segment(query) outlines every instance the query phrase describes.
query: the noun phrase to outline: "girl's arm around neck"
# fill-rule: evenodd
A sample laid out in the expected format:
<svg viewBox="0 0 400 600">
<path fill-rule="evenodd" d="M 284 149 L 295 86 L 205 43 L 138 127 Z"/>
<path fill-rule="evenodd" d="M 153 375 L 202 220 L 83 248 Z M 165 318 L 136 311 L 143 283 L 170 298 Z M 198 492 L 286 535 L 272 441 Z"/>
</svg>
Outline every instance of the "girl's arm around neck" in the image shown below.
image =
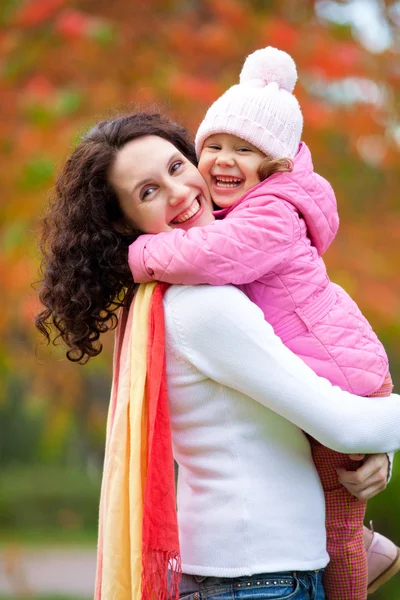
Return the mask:
<svg viewBox="0 0 400 600">
<path fill-rule="evenodd" d="M 319 377 L 299 358 L 286 348 L 265 320 L 262 311 L 238 290 L 230 286 L 219 287 L 196 286 L 171 289 L 167 292 L 166 305 L 166 321 L 169 329 L 187 360 L 207 377 L 223 385 L 241 392 L 287 419 L 331 449 L 346 453 L 372 453 L 393 451 L 400 448 L 400 397 L 395 395 L 385 398 L 362 398 L 341 390 L 325 379 Z"/>
<path fill-rule="evenodd" d="M 205 227 L 194 227 L 188 230 L 176 229 L 155 235 L 142 235 L 129 247 L 129 263 L 135 282 L 144 282 L 155 280 L 181 284 L 202 284 L 221 285 L 229 283 L 239 285 L 258 280 L 269 272 L 278 272 L 290 258 L 293 244 L 294 232 L 294 218 L 290 210 L 279 200 L 256 196 L 241 203 L 223 220 L 215 221 Z"/>
</svg>

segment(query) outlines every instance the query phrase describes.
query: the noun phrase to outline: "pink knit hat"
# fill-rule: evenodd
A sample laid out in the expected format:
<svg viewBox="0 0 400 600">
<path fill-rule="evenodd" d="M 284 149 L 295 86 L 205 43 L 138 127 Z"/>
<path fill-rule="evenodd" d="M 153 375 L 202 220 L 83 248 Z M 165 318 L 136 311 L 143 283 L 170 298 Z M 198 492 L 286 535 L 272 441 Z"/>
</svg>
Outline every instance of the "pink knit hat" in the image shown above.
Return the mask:
<svg viewBox="0 0 400 600">
<path fill-rule="evenodd" d="M 246 58 L 240 76 L 240 83 L 227 90 L 208 110 L 205 117 L 198 130 L 195 141 L 197 156 L 200 155 L 205 140 L 213 134 L 222 133 L 232 134 L 251 143 L 266 154 L 274 158 L 292 158 L 296 155 L 301 138 L 303 123 L 303 117 L 297 100 L 292 93 L 297 77 L 296 65 L 291 57 L 285 52 L 272 47 L 268 47 L 256 51 Z"/>
</svg>

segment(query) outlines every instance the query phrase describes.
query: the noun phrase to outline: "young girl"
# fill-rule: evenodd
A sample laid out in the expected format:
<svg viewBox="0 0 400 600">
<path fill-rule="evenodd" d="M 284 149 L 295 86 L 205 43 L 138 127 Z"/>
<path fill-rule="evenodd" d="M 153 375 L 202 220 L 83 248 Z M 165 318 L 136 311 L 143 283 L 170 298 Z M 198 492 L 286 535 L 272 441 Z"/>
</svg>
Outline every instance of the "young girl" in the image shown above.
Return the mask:
<svg viewBox="0 0 400 600">
<path fill-rule="evenodd" d="M 386 353 L 374 332 L 352 299 L 338 286 L 329 281 L 322 255 L 333 240 L 339 227 L 335 196 L 329 183 L 314 172 L 310 152 L 304 142 L 300 143 L 303 121 L 299 105 L 292 93 L 297 77 L 295 64 L 288 54 L 269 47 L 251 54 L 244 63 L 239 84 L 231 88 L 211 106 L 199 128 L 196 139 L 199 169 L 209 187 L 215 204 L 221 209 L 214 224 L 185 231 L 200 208 L 197 198 L 177 216 L 166 232 L 153 236 L 141 236 L 129 249 L 129 262 L 135 280 L 141 282 L 153 279 L 173 283 L 237 284 L 263 311 L 265 317 L 285 344 L 320 375 L 346 390 L 362 396 L 388 396 L 392 389 Z M 329 600 L 363 600 L 371 592 L 400 569 L 399 551 L 392 543 L 376 533 L 370 546 L 370 572 L 368 577 L 367 558 L 363 538 L 365 503 L 351 495 L 338 481 L 337 469 L 355 470 L 361 465 L 345 455 L 329 450 L 310 438 L 313 456 L 325 492 L 328 550 L 331 560 L 325 575 L 325 585 Z M 156 202 L 157 188 L 149 183 L 142 191 L 142 203 Z"/>
</svg>

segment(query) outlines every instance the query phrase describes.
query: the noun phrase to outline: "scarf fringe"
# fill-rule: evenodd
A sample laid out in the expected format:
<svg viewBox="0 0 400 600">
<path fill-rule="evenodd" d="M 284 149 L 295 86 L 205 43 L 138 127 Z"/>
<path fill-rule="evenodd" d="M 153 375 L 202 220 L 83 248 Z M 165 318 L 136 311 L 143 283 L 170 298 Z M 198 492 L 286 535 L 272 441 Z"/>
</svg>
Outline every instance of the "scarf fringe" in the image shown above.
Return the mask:
<svg viewBox="0 0 400 600">
<path fill-rule="evenodd" d="M 182 573 L 181 564 L 181 558 L 178 551 L 149 550 L 143 554 L 141 589 L 141 600 L 179 600 L 179 585 Z"/>
</svg>

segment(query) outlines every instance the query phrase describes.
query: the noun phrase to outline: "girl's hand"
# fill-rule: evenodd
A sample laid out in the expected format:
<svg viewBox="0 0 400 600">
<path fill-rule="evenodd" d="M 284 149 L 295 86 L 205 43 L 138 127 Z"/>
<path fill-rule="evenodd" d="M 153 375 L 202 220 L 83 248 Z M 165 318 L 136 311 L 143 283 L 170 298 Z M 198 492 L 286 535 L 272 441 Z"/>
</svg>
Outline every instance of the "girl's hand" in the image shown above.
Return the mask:
<svg viewBox="0 0 400 600">
<path fill-rule="evenodd" d="M 349 455 L 352 460 L 361 460 L 365 458 L 364 463 L 360 468 L 355 471 L 347 471 L 344 469 L 337 469 L 339 481 L 349 492 L 361 500 L 365 501 L 370 499 L 385 489 L 387 485 L 389 466 L 389 459 L 387 454 L 376 454 L 368 455 L 360 454 L 354 455 Z"/>
</svg>

